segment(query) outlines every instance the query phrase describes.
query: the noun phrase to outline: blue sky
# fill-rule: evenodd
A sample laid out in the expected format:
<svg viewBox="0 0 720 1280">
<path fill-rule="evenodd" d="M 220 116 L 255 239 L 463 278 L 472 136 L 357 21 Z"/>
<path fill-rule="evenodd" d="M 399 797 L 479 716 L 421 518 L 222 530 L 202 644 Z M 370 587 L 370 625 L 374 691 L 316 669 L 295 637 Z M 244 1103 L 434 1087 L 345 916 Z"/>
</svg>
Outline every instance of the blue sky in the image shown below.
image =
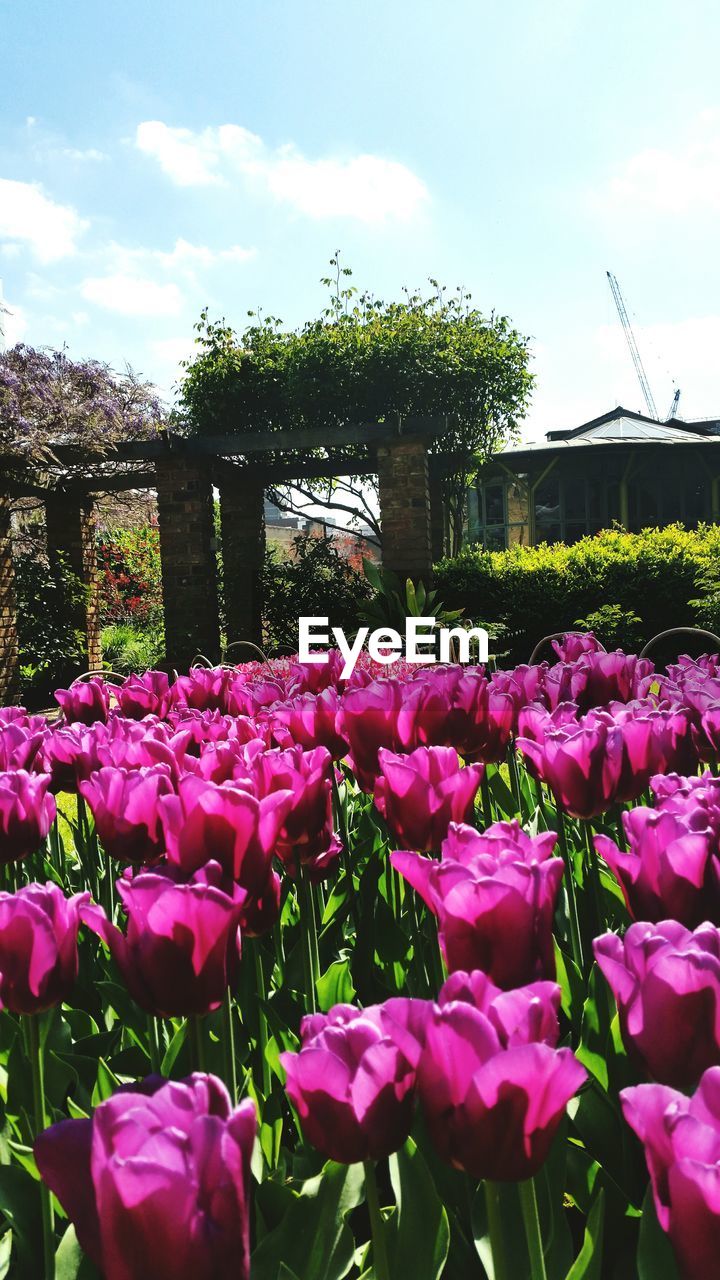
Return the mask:
<svg viewBox="0 0 720 1280">
<path fill-rule="evenodd" d="M 0 123 L 0 272 L 7 307 L 6 340 L 68 347 L 75 356 L 97 356 L 120 368 L 127 360 L 169 393 L 202 306 L 242 328 L 248 309 L 260 307 L 294 325 L 320 310 L 326 261 L 339 246 L 359 285 L 387 298 L 432 276 L 470 290 L 479 308 L 507 313 L 533 341 L 538 382 L 525 434 L 578 423 L 617 404 L 642 409 L 642 399 L 607 285 L 605 268 L 615 271 L 626 296 L 658 409 L 667 410 L 677 380 L 684 417 L 719 414 L 720 258 L 716 250 L 720 195 L 719 8 L 706 0 L 672 1 L 515 0 L 503 6 L 479 0 L 180 0 L 71 0 L 0 0 L 4 52 Z"/>
</svg>

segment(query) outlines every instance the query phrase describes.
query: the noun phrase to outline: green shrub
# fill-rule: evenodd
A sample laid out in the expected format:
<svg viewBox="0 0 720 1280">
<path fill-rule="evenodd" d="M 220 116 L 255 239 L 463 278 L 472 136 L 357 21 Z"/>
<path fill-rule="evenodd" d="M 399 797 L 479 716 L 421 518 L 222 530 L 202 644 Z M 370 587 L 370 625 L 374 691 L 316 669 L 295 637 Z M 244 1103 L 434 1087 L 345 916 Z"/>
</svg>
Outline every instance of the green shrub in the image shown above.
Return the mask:
<svg viewBox="0 0 720 1280">
<path fill-rule="evenodd" d="M 164 661 L 165 651 L 163 632 L 159 626 L 148 626 L 138 627 L 123 622 L 104 627 L 101 634 L 101 641 L 104 667 L 123 675 L 143 671 L 148 668 L 154 668 Z"/>
<path fill-rule="evenodd" d="M 510 548 L 500 553 L 468 548 L 455 559 L 442 561 L 436 568 L 436 584 L 447 607 L 464 609 L 469 618 L 503 623 L 507 630 L 509 661 L 526 661 L 535 643 L 544 635 L 577 625 L 577 621 L 611 605 L 638 618 L 635 643 L 646 640 L 665 628 L 684 625 L 708 625 L 710 615 L 709 594 L 702 585 L 720 560 L 720 526 L 702 526 L 691 532 L 679 524 L 660 529 L 647 529 L 633 535 L 615 527 L 571 545 L 560 544 Z M 720 583 L 716 591 L 720 602 Z"/>
<path fill-rule="evenodd" d="M 330 626 L 341 626 L 348 632 L 357 627 L 359 605 L 371 595 L 370 583 L 335 548 L 331 539 L 299 534 L 293 541 L 293 557 L 283 556 L 274 548 L 267 551 L 263 573 L 264 607 L 264 643 L 270 652 L 281 649 L 285 652 L 297 651 L 298 642 L 298 617 L 303 616 L 328 616 Z"/>
<path fill-rule="evenodd" d="M 49 705 L 54 689 L 66 683 L 69 674 L 77 674 L 83 663 L 83 638 L 73 623 L 84 594 L 84 589 L 79 579 L 62 565 L 52 567 L 36 552 L 20 552 L 14 556 L 21 690 L 23 701 L 32 708 Z"/>
</svg>

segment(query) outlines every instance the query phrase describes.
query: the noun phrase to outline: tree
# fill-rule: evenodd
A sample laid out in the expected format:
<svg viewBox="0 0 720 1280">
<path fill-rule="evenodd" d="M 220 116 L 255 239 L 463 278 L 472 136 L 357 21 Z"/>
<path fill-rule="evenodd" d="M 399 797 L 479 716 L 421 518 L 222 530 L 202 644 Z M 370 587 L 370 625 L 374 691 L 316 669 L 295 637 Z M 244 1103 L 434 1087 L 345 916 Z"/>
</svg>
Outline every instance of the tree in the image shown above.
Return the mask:
<svg viewBox="0 0 720 1280">
<path fill-rule="evenodd" d="M 144 382 L 129 368 L 119 376 L 107 365 L 96 360 L 72 361 L 64 350 L 39 350 L 21 343 L 0 354 L 0 448 L 5 460 L 22 465 L 53 467 L 55 461 L 52 446 L 59 444 L 76 444 L 103 454 L 120 441 L 152 436 L 165 423 L 165 413 L 150 383 Z"/>
<path fill-rule="evenodd" d="M 444 500 L 450 515 L 454 551 L 461 543 L 466 488 L 479 466 L 504 443 L 517 437 L 534 379 L 529 370 L 529 340 L 518 333 L 507 317 L 492 314 L 487 318 L 471 305 L 471 295 L 459 289 L 452 295 L 432 279 L 429 294 L 405 291 L 403 301 L 387 303 L 366 292 L 360 294 L 348 281 L 352 273 L 337 253 L 331 261 L 333 274 L 322 281 L 330 290 L 329 304 L 318 317 L 295 331 L 284 329 L 279 319 L 248 312 L 251 322 L 240 337 L 223 321 L 212 323 L 204 311 L 196 328 L 198 355 L 185 364 L 180 399 L 188 431 L 211 435 L 319 426 L 327 429 L 329 445 L 338 425 L 375 421 L 393 423 L 412 416 L 445 417 L 446 429 L 434 447 L 444 471 Z M 361 515 L 373 525 L 368 493 L 374 478 L 361 475 L 352 486 L 338 479 L 304 487 L 304 496 L 337 511 L 366 505 Z"/>
</svg>

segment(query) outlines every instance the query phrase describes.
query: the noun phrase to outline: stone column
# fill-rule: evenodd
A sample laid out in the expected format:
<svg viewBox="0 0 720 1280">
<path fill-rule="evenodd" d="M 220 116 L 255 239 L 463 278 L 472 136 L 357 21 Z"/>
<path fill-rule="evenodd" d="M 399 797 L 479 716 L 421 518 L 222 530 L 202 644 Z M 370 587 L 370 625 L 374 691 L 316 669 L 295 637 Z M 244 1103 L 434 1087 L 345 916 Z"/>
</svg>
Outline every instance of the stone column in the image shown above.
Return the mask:
<svg viewBox="0 0 720 1280">
<path fill-rule="evenodd" d="M 425 443 L 408 437 L 377 448 L 377 453 L 383 565 L 404 579 L 422 580 L 427 587 L 431 581 L 432 567 L 427 447 Z"/>
<path fill-rule="evenodd" d="M 98 592 L 99 582 L 96 543 L 96 527 L 93 500 L 88 496 L 82 497 L 58 490 L 46 499 L 46 523 L 48 554 L 51 565 L 61 562 L 80 580 L 85 590 L 85 596 L 73 610 L 75 628 L 85 636 L 83 662 L 89 670 L 101 667 L 101 653 Z"/>
<path fill-rule="evenodd" d="M 11 522 L 9 500 L 5 497 L 0 497 L 0 705 L 6 705 L 17 700 L 19 683 L 17 621 L 12 553 Z"/>
<path fill-rule="evenodd" d="M 223 590 L 228 645 L 243 639 L 262 646 L 262 572 L 265 554 L 264 490 L 261 482 L 238 471 L 237 476 L 228 475 L 220 481 L 220 497 L 222 548 Z M 230 654 L 233 661 L 248 660 L 252 655 L 239 649 Z"/>
<path fill-rule="evenodd" d="M 200 463 L 180 457 L 168 457 L 156 462 L 156 477 L 164 610 L 166 654 L 168 663 L 185 669 L 198 653 L 214 661 L 219 661 L 220 652 L 213 500 L 212 486 L 208 470 Z"/>
</svg>

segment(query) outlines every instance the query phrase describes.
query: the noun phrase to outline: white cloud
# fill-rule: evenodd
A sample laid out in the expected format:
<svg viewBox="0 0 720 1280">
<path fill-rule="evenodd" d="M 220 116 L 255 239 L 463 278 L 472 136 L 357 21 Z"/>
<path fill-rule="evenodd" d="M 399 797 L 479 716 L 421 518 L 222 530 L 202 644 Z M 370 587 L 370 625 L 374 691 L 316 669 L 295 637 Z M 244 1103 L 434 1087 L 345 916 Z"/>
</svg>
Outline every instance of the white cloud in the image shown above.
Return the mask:
<svg viewBox="0 0 720 1280">
<path fill-rule="evenodd" d="M 102 276 L 85 278 L 80 285 L 80 293 L 84 299 L 98 306 L 125 316 L 142 316 L 146 317 L 176 315 L 182 310 L 183 298 L 180 290 L 175 283 L 159 283 L 151 279 L 130 273 L 117 272 Z"/>
<path fill-rule="evenodd" d="M 182 238 L 178 238 L 172 250 L 168 251 L 140 248 L 130 248 L 113 242 L 109 247 L 107 254 L 118 270 L 132 269 L 139 264 L 143 266 L 156 266 L 169 271 L 191 271 L 199 267 L 211 267 L 220 263 L 236 262 L 241 263 L 252 260 L 256 255 L 256 250 L 237 245 L 222 249 L 214 249 L 204 245 L 196 245 Z"/>
<path fill-rule="evenodd" d="M 28 321 L 25 311 L 21 307 L 3 301 L 0 294 L 0 349 L 12 347 L 23 339 L 28 327 Z"/>
<path fill-rule="evenodd" d="M 685 137 L 672 146 L 646 148 L 627 158 L 601 189 L 593 195 L 592 202 L 602 211 L 625 213 L 684 214 L 720 211 L 720 111 L 705 111 L 696 118 L 692 127 Z"/>
<path fill-rule="evenodd" d="M 309 160 L 292 144 L 272 150 L 260 137 L 240 126 L 229 124 L 196 132 L 167 125 L 160 121 L 145 121 L 137 127 L 136 146 L 157 161 L 165 174 L 179 186 L 226 185 L 234 176 L 246 179 L 278 200 L 313 218 L 350 217 L 372 224 L 389 219 L 406 221 L 420 211 L 429 199 L 428 189 L 420 178 L 400 162 L 370 154 Z"/>
<path fill-rule="evenodd" d="M 100 162 L 108 158 L 103 152 L 94 148 L 82 149 L 68 147 L 60 149 L 58 154 L 65 159 L 77 162 Z"/>
<path fill-rule="evenodd" d="M 0 240 L 27 245 L 41 262 L 50 262 L 75 254 L 77 247 L 77 240 L 88 225 L 70 206 L 61 205 L 46 196 L 39 185 L 7 179 L 0 179 Z"/>
<path fill-rule="evenodd" d="M 676 322 L 659 322 L 642 326 L 634 324 L 634 333 L 660 417 L 665 417 L 672 399 L 673 383 L 681 388 L 680 416 L 687 418 L 720 415 L 720 390 L 717 377 L 718 356 L 720 352 L 720 314 L 684 318 Z M 608 386 L 616 398 L 627 407 L 646 410 L 621 329 L 619 324 L 599 326 L 594 335 L 594 346 L 605 371 Z"/>
</svg>

